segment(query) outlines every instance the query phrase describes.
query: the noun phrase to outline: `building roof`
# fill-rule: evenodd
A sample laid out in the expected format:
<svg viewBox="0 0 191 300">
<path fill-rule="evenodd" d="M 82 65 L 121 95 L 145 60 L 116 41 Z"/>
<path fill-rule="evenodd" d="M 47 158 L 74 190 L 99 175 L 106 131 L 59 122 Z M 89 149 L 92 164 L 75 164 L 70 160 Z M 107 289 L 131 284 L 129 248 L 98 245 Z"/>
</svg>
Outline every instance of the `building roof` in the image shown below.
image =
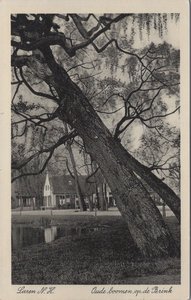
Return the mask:
<svg viewBox="0 0 191 300">
<path fill-rule="evenodd" d="M 12 183 L 12 197 L 15 198 L 16 196 L 29 197 L 42 198 L 43 196 L 44 187 L 46 175 L 41 174 L 41 175 L 21 177 Z M 69 175 L 63 175 L 49 176 L 50 183 L 54 194 L 66 194 L 64 193 L 72 194 L 76 193 L 75 183 L 74 179 Z M 84 196 L 92 195 L 95 191 L 95 180 L 98 185 L 102 180 L 100 174 L 96 176 L 92 176 L 87 183 L 87 176 L 81 175 L 78 177 L 81 189 Z"/>
<path fill-rule="evenodd" d="M 45 179 L 45 175 L 41 175 L 31 176 L 33 175 L 25 177 L 24 176 L 20 178 L 19 178 L 12 183 L 12 195 L 13 197 L 18 196 L 29 197 L 42 198 L 43 194 L 43 190 Z"/>
<path fill-rule="evenodd" d="M 53 176 L 49 177 L 50 183 L 54 194 L 66 194 L 64 193 L 72 194 L 76 193 L 75 182 L 74 178 L 73 178 L 69 175 L 62 175 L 60 176 Z M 90 184 L 86 182 L 86 176 L 80 176 L 78 177 L 82 193 L 85 195 L 89 195 L 93 193 L 94 191 L 94 185 Z"/>
</svg>

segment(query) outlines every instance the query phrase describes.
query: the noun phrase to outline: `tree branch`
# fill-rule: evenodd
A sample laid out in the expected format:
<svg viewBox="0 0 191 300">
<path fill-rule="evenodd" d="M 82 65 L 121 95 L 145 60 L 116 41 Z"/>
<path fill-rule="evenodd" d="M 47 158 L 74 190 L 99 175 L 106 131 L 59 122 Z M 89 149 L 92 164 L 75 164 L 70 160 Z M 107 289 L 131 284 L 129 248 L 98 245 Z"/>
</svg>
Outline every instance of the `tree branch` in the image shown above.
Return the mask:
<svg viewBox="0 0 191 300">
<path fill-rule="evenodd" d="M 42 173 L 45 169 L 54 152 L 55 149 L 54 149 L 52 150 L 51 150 L 41 169 L 40 170 L 36 172 L 32 172 L 24 173 L 12 178 L 11 182 L 13 183 L 16 180 L 24 176 L 26 177 L 27 176 L 38 175 Z"/>
<path fill-rule="evenodd" d="M 24 83 L 29 90 L 35 95 L 40 96 L 38 97 L 43 97 L 49 99 L 50 99 L 57 103 L 59 102 L 59 99 L 48 94 L 47 94 L 40 92 L 35 91 L 29 84 L 25 78 L 23 74 L 22 68 L 20 68 L 20 75 Z"/>
<path fill-rule="evenodd" d="M 28 158 L 22 163 L 18 164 L 20 165 L 14 165 L 12 162 L 12 169 L 19 170 L 29 163 L 31 160 L 40 155 L 44 153 L 52 152 L 53 151 L 61 145 L 66 143 L 69 139 L 73 138 L 78 135 L 77 134 L 76 131 L 72 131 L 67 135 L 63 136 L 53 145 L 48 148 L 44 149 L 43 149 L 32 155 Z"/>
<path fill-rule="evenodd" d="M 91 181 L 88 180 L 95 175 L 98 171 L 100 168 L 101 167 L 97 167 L 95 171 L 87 177 L 86 178 L 86 182 L 89 183 L 95 183 Z"/>
<path fill-rule="evenodd" d="M 106 26 L 98 31 L 92 36 L 88 39 L 72 47 L 68 47 L 65 35 L 62 33 L 56 32 L 52 32 L 45 37 L 42 37 L 34 42 L 29 44 L 24 44 L 13 40 L 11 43 L 12 46 L 22 50 L 29 51 L 42 48 L 42 47 L 54 45 L 59 45 L 65 50 L 67 54 L 71 57 L 75 56 L 77 50 L 84 48 L 93 43 L 95 39 L 105 32 L 110 28 L 113 23 L 117 23 L 118 22 L 124 18 L 133 15 L 131 14 L 120 14 L 109 22 Z"/>
</svg>

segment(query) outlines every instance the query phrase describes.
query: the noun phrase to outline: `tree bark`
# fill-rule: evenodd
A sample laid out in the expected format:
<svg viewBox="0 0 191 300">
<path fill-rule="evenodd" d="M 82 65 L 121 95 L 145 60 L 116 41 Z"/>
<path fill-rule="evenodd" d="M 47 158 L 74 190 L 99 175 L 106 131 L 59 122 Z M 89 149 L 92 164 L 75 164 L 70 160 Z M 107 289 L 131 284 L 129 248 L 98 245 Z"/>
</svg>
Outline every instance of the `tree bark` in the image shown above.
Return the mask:
<svg viewBox="0 0 191 300">
<path fill-rule="evenodd" d="M 109 185 L 113 195 L 115 197 L 117 206 L 128 225 L 132 237 L 140 251 L 143 257 L 149 258 L 154 257 L 171 256 L 178 255 L 178 249 L 174 240 L 163 220 L 161 215 L 146 189 L 134 173 L 128 166 L 127 161 L 126 151 L 119 142 L 114 139 L 109 131 L 96 113 L 86 97 L 83 94 L 79 88 L 70 78 L 64 69 L 56 63 L 50 49 L 42 49 L 46 62 L 52 73 L 47 79 L 47 73 L 44 79 L 55 88 L 60 100 L 59 106 L 60 118 L 75 128 L 83 140 L 87 150 L 100 167 L 105 178 Z"/>
<path fill-rule="evenodd" d="M 127 151 L 126 152 L 126 164 L 139 176 L 160 196 L 169 207 L 175 215 L 176 217 L 179 221 L 180 223 L 180 198 L 176 195 L 172 189 L 154 174 L 152 173 L 150 169 L 142 164 L 137 160 Z"/>
</svg>

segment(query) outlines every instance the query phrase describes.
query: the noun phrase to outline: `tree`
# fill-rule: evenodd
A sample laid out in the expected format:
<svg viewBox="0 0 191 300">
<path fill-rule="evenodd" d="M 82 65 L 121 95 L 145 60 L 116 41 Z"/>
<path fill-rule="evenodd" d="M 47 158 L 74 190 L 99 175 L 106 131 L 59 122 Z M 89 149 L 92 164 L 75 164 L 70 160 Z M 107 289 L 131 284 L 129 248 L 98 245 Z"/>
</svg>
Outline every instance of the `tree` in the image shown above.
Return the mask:
<svg viewBox="0 0 191 300">
<path fill-rule="evenodd" d="M 141 141 L 141 147 L 133 154 L 140 158 L 138 159 L 145 163 L 149 169 L 157 174 L 160 179 L 165 182 L 179 194 L 180 193 L 180 189 L 179 185 L 180 181 L 180 146 L 179 148 L 180 140 L 180 134 L 178 130 L 174 127 L 170 126 L 168 123 L 164 123 L 164 125 L 158 133 L 153 129 L 149 129 L 145 130 L 142 136 Z"/>
<path fill-rule="evenodd" d="M 69 153 L 72 166 L 73 170 L 76 190 L 79 201 L 80 206 L 80 210 L 82 211 L 86 211 L 86 206 L 82 192 L 80 185 L 79 179 L 77 171 L 76 164 L 74 157 L 74 156 L 70 142 L 68 140 L 67 145 L 67 149 Z M 65 131 L 68 135 L 68 129 L 67 124 L 64 124 L 65 130 Z"/>
<path fill-rule="evenodd" d="M 115 37 L 111 36 L 109 39 L 107 35 L 112 25 L 128 22 L 129 18 L 132 18 L 132 14 L 108 15 L 97 16 L 91 15 L 79 15 L 75 14 L 63 15 L 34 15 L 12 15 L 12 33 L 13 37 L 12 42 L 13 51 L 11 63 L 15 70 L 15 72 L 19 71 L 21 79 L 18 80 L 18 84 L 22 81 L 34 93 L 39 96 L 51 99 L 57 104 L 56 115 L 63 123 L 67 123 L 73 129 L 68 135 L 60 138 L 49 150 L 50 156 L 56 147 L 78 134 L 83 140 L 86 150 L 96 162 L 99 166 L 116 200 L 118 208 L 126 221 L 133 238 L 142 255 L 146 257 L 152 257 L 170 255 L 176 255 L 178 251 L 176 244 L 149 194 L 135 174 L 140 171 L 141 176 L 146 169 L 131 157 L 121 144 L 116 133 L 120 131 L 124 120 L 118 124 L 114 137 L 110 132 L 96 112 L 86 96 L 72 78 L 65 66 L 67 63 L 63 62 L 59 63 L 54 45 L 59 45 L 68 57 L 72 58 L 76 57 L 78 52 L 87 49 L 88 46 L 93 47 L 96 53 L 101 53 L 110 46 L 121 54 L 124 53 L 136 57 L 143 68 L 142 72 L 148 73 L 147 77 L 153 77 L 155 70 L 151 70 L 148 66 L 143 63 L 144 56 L 141 57 L 132 51 L 124 50 L 119 44 Z M 26 79 L 26 70 L 30 70 L 33 75 L 46 84 L 45 91 L 50 90 L 51 93 L 45 92 L 35 92 Z M 92 16 L 95 24 L 88 31 L 84 25 Z M 76 44 L 72 34 L 72 27 L 78 30 L 79 35 Z M 131 105 L 137 118 L 141 119 L 141 113 L 136 108 Z M 64 27 L 55 22 L 55 17 L 64 20 Z M 161 185 L 161 181 L 158 179 L 157 188 Z M 153 96 L 151 103 L 156 99 L 157 95 Z M 163 88 L 157 87 L 158 94 Z M 53 116 L 51 115 L 45 119 L 48 121 Z M 131 120 L 136 118 L 130 114 Z M 152 173 L 145 175 L 152 177 Z M 19 51 L 24 51 L 20 56 Z M 124 103 L 129 103 L 127 98 Z M 67 35 L 70 28 L 70 35 Z M 61 30 L 66 30 L 66 34 Z M 100 41 L 95 41 L 100 37 Z M 148 105 L 152 109 L 152 104 Z M 152 180 L 156 182 L 156 177 Z"/>
</svg>

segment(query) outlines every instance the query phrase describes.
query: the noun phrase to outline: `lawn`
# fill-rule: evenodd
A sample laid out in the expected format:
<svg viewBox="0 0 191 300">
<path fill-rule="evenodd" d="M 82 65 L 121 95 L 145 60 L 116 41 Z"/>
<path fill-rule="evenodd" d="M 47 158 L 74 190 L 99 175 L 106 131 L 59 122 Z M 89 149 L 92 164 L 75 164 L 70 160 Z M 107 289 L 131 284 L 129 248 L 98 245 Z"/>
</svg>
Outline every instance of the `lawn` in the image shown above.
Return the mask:
<svg viewBox="0 0 191 300">
<path fill-rule="evenodd" d="M 24 224 L 28 223 L 32 226 L 37 226 L 41 225 L 46 226 L 52 224 L 65 228 L 73 228 L 78 227 L 87 228 L 100 227 L 103 229 L 92 232 L 86 232 L 80 235 L 71 235 L 60 238 L 48 244 L 39 244 L 12 251 L 12 283 L 15 284 L 180 284 L 180 258 L 171 258 L 148 261 L 141 259 L 140 255 L 132 241 L 125 223 L 120 216 L 77 216 L 52 216 L 47 217 L 33 216 L 13 216 L 12 220 L 13 224 L 17 223 Z M 169 217 L 166 220 L 175 239 L 179 241 L 179 225 L 174 217 Z"/>
</svg>

